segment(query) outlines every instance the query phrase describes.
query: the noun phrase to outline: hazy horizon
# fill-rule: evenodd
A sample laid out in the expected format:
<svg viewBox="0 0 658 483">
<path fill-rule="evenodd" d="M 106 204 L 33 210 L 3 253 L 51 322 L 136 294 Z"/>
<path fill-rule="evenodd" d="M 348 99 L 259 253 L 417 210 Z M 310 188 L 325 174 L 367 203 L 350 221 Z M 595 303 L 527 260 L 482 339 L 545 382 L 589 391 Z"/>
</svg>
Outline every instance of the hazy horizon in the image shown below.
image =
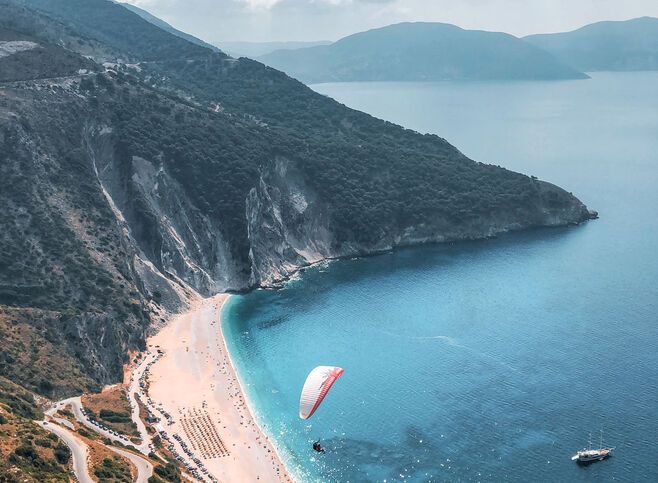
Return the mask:
<svg viewBox="0 0 658 483">
<path fill-rule="evenodd" d="M 125 0 L 130 3 L 145 9 L 177 28 L 211 42 L 266 42 L 336 40 L 354 33 L 406 21 L 423 21 L 452 23 L 463 28 L 505 32 L 520 37 L 531 34 L 570 31 L 590 23 L 607 20 L 624 20 L 644 16 L 658 16 L 658 2 L 650 0 L 631 0 L 621 3 L 616 0 L 583 0 L 576 3 L 568 0 L 435 0 L 430 4 L 425 0 Z"/>
</svg>

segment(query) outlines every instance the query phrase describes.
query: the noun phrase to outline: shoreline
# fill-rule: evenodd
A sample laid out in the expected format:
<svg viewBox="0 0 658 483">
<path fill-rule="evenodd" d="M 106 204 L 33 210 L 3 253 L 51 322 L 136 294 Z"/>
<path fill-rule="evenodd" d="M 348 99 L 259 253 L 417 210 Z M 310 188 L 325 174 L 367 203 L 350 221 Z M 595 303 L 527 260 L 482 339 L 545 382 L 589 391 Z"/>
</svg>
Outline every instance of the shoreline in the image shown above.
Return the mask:
<svg viewBox="0 0 658 483">
<path fill-rule="evenodd" d="M 221 317 L 221 313 L 225 306 L 233 295 L 225 293 L 226 297 L 222 303 L 218 310 L 220 333 L 220 337 L 225 349 L 228 360 L 241 391 L 247 408 L 252 419 L 270 445 L 271 445 L 278 460 L 286 468 L 287 481 L 294 482 L 296 481 L 291 471 L 289 466 L 276 445 L 273 441 L 275 441 L 264 427 L 265 425 L 259 419 L 258 414 L 255 410 L 247 392 L 244 387 L 238 370 L 232 356 L 224 335 L 223 326 L 224 322 Z"/>
<path fill-rule="evenodd" d="M 223 294 L 210 298 L 191 301 L 189 310 L 174 317 L 146 342 L 151 351 L 162 351 L 162 356 L 150 368 L 148 396 L 151 400 L 150 405 L 170 418 L 163 418 L 155 427 L 173 438 L 176 449 L 183 442 L 204 465 L 208 472 L 220 481 L 268 481 L 293 482 L 291 475 L 274 443 L 260 425 L 241 382 L 226 343 L 222 326 L 221 311 L 230 296 Z"/>
<path fill-rule="evenodd" d="M 405 250 L 431 247 L 450 246 L 457 244 L 465 244 L 478 243 L 502 239 L 509 236 L 524 235 L 531 235 L 536 232 L 549 231 L 564 229 L 565 230 L 580 226 L 592 221 L 600 219 L 598 211 L 588 209 L 590 216 L 582 221 L 566 222 L 550 225 L 530 225 L 517 228 L 507 228 L 488 234 L 440 239 L 436 237 L 430 237 L 398 243 L 377 248 L 357 250 L 352 253 L 346 253 L 339 255 L 323 257 L 317 260 L 298 265 L 287 275 L 265 283 L 249 285 L 240 289 L 231 290 L 227 295 L 239 294 L 246 294 L 258 289 L 275 291 L 284 288 L 289 282 L 297 280 L 305 271 L 322 265 L 345 260 L 365 259 L 392 254 Z"/>
</svg>

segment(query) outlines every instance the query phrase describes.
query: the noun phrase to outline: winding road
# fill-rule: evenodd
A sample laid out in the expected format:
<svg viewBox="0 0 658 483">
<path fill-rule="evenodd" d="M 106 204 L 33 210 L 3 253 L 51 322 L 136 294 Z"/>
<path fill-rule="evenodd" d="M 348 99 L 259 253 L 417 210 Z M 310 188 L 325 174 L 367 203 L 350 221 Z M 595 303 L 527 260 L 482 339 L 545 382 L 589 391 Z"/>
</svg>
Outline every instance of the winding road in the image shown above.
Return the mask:
<svg viewBox="0 0 658 483">
<path fill-rule="evenodd" d="M 38 423 L 46 430 L 55 434 L 69 447 L 71 451 L 74 473 L 79 483 L 94 483 L 88 471 L 87 463 L 88 449 L 86 444 L 78 438 L 70 431 L 57 425 L 51 424 L 45 421 L 42 421 Z"/>
<path fill-rule="evenodd" d="M 129 451 L 110 446 L 106 446 L 111 450 L 131 461 L 135 466 L 137 470 L 137 477 L 134 481 L 137 483 L 148 483 L 148 479 L 153 475 L 153 465 L 145 459 Z"/>
<path fill-rule="evenodd" d="M 150 439 L 144 424 L 139 416 L 139 407 L 135 399 L 135 393 L 139 387 L 139 379 L 152 358 L 147 356 L 134 372 L 129 392 L 132 409 L 132 416 L 137 426 L 142 440 L 142 444 L 136 445 L 123 436 L 118 436 L 93 424 L 89 418 L 82 412 L 82 404 L 80 396 L 64 399 L 52 405 L 45 413 L 46 418 L 51 420 L 37 422 L 43 428 L 57 435 L 71 449 L 74 474 L 80 483 L 94 483 L 87 466 L 88 449 L 87 444 L 73 433 L 74 427 L 70 421 L 55 417 L 56 412 L 60 409 L 70 406 L 73 414 L 78 422 L 106 438 L 124 445 L 130 445 L 146 456 L 151 450 L 149 443 Z M 148 483 L 148 479 L 153 475 L 153 465 L 145 458 L 130 451 L 110 445 L 104 445 L 110 450 L 129 460 L 137 469 L 136 483 Z"/>
<path fill-rule="evenodd" d="M 93 424 L 89 418 L 82 412 L 81 396 L 77 396 L 60 401 L 47 411 L 46 412 L 47 415 L 52 417 L 57 410 L 63 408 L 68 405 L 70 405 L 75 418 L 82 424 L 97 433 L 113 441 L 118 442 L 124 445 L 133 447 L 146 456 L 150 451 L 148 440 L 143 439 L 141 444 L 135 444 L 125 437 L 123 436 L 118 436 Z M 146 430 L 144 426 L 144 433 Z"/>
<path fill-rule="evenodd" d="M 131 377 L 130 384 L 127 391 L 131 406 L 131 418 L 136 425 L 143 443 L 141 446 L 146 446 L 146 453 L 139 448 L 141 453 L 148 454 L 150 450 L 150 438 L 145 425 L 140 416 L 140 409 L 137 401 L 136 396 L 140 391 L 140 380 L 142 376 L 148 368 L 150 364 L 157 360 L 157 355 L 149 352 L 132 372 Z"/>
</svg>

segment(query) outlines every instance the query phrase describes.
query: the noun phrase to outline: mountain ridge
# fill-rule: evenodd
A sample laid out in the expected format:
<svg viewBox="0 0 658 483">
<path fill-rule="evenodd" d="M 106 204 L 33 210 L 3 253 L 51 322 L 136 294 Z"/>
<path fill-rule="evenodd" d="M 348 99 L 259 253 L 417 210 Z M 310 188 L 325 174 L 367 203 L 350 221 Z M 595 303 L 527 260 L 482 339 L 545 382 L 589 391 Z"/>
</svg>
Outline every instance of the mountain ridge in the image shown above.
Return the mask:
<svg viewBox="0 0 658 483">
<path fill-rule="evenodd" d="M 283 41 L 261 42 L 224 41 L 223 41 L 217 41 L 216 44 L 228 54 L 234 57 L 243 57 L 256 58 L 260 56 L 265 55 L 278 50 L 292 50 L 322 45 L 328 45 L 332 43 L 331 41 Z"/>
<path fill-rule="evenodd" d="M 509 34 L 476 30 L 466 30 L 451 24 L 424 22 L 404 22 L 350 35 L 330 45 L 287 51 L 277 51 L 257 59 L 307 83 L 342 81 L 404 81 L 538 79 L 584 79 L 588 76 L 560 62 L 550 54 Z"/>
<path fill-rule="evenodd" d="M 115 2 L 127 9 L 136 14 L 148 22 L 167 32 L 200 46 L 208 48 L 214 51 L 220 51 L 219 48 L 192 35 L 177 29 L 163 20 L 152 14 L 146 10 L 135 5 L 123 2 Z"/>
<path fill-rule="evenodd" d="M 523 39 L 548 51 L 573 67 L 586 71 L 615 71 L 658 70 L 658 18 L 644 16 L 622 21 L 606 21 L 590 24 L 570 32 L 530 35 Z"/>
</svg>

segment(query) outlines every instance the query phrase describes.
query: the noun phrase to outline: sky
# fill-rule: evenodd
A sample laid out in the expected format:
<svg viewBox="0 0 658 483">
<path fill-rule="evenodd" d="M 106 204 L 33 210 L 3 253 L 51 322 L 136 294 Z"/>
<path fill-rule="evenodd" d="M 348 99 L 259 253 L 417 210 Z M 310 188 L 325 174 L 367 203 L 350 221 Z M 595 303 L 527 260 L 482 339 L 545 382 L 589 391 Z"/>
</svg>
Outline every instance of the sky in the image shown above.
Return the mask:
<svg viewBox="0 0 658 483">
<path fill-rule="evenodd" d="M 623 20 L 646 15 L 658 17 L 658 0 L 123 0 L 145 9 L 176 27 L 210 42 L 233 41 L 296 41 L 336 40 L 350 34 L 403 21 L 431 21 L 451 23 L 464 28 L 506 32 L 519 36 L 530 34 L 573 30 L 586 24 L 602 20 Z"/>
</svg>

